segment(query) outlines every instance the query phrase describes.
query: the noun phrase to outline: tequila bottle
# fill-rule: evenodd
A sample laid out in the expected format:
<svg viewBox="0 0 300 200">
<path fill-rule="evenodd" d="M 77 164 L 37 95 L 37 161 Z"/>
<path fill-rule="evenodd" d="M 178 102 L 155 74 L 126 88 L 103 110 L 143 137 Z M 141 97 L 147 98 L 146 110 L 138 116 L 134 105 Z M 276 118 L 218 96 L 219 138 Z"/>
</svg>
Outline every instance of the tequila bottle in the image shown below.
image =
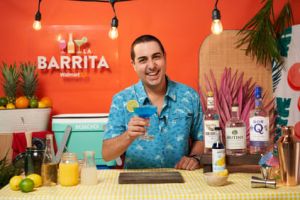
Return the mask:
<svg viewBox="0 0 300 200">
<path fill-rule="evenodd" d="M 250 154 L 264 154 L 267 150 L 267 148 L 269 144 L 269 117 L 267 112 L 263 109 L 262 98 L 262 91 L 261 87 L 256 87 L 254 92 L 255 100 L 255 107 L 254 109 L 250 111 L 249 123 L 250 127 Z"/>
<path fill-rule="evenodd" d="M 226 166 L 225 157 L 225 148 L 222 141 L 222 130 L 220 127 L 216 127 L 215 130 L 218 134 L 218 140 L 213 144 L 212 149 L 212 166 L 213 172 L 217 172 L 225 170 Z"/>
<path fill-rule="evenodd" d="M 238 105 L 232 105 L 232 111 L 231 116 L 232 116 L 230 120 L 226 122 L 226 127 L 225 131 L 226 139 L 226 153 L 227 155 L 231 155 L 238 156 L 246 154 L 247 150 L 246 141 L 246 125 L 244 121 L 239 118 L 239 110 Z"/>
<path fill-rule="evenodd" d="M 219 136 L 215 130 L 215 127 L 219 127 L 219 115 L 215 109 L 214 106 L 214 99 L 213 92 L 209 91 L 207 94 L 207 109 L 205 113 L 204 114 L 204 153 L 209 154 L 211 154 L 212 149 L 212 145 L 217 141 Z"/>
</svg>

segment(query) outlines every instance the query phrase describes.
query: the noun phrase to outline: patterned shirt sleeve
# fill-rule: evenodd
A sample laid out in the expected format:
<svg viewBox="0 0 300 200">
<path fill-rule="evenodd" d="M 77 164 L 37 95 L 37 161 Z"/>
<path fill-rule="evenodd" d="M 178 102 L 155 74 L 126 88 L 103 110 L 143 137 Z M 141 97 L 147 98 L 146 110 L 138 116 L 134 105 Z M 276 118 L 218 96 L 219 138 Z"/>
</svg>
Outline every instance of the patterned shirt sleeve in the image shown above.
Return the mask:
<svg viewBox="0 0 300 200">
<path fill-rule="evenodd" d="M 107 125 L 104 136 L 104 139 L 109 139 L 117 136 L 121 134 L 126 130 L 125 123 L 124 103 L 124 100 L 122 96 L 118 94 L 113 97 L 113 98 Z"/>
<path fill-rule="evenodd" d="M 197 140 L 203 141 L 203 116 L 202 107 L 201 107 L 199 95 L 196 92 L 194 96 L 194 101 L 191 101 L 195 104 L 193 106 L 194 112 L 193 112 L 194 114 L 193 119 L 194 117 L 193 124 L 193 125 L 191 133 L 192 134 L 191 136 L 194 141 Z"/>
</svg>

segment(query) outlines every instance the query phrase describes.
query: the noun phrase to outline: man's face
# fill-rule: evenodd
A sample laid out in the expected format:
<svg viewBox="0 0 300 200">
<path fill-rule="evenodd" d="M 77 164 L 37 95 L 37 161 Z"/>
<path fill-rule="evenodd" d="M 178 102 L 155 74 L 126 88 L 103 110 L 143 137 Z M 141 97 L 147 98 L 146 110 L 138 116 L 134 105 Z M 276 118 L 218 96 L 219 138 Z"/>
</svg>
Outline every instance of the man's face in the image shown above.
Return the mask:
<svg viewBox="0 0 300 200">
<path fill-rule="evenodd" d="M 134 46 L 135 57 L 134 61 L 132 61 L 133 66 L 138 76 L 142 81 L 146 87 L 150 87 L 151 88 L 155 87 L 160 86 L 164 83 L 165 79 L 166 67 L 166 61 L 165 56 L 160 48 L 159 44 L 158 43 L 154 41 L 149 41 L 151 42 L 146 42 L 140 43 Z"/>
</svg>

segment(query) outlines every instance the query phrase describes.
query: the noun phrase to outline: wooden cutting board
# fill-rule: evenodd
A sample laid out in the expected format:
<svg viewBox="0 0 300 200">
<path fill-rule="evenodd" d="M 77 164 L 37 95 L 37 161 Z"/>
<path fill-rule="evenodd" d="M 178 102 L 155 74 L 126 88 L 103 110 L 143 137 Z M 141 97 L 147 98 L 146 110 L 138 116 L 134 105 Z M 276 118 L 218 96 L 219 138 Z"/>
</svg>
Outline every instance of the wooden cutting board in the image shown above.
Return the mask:
<svg viewBox="0 0 300 200">
<path fill-rule="evenodd" d="M 121 172 L 119 175 L 119 180 L 118 178 L 119 184 L 136 184 L 155 183 L 184 183 L 184 179 L 183 178 L 179 172 Z"/>
</svg>

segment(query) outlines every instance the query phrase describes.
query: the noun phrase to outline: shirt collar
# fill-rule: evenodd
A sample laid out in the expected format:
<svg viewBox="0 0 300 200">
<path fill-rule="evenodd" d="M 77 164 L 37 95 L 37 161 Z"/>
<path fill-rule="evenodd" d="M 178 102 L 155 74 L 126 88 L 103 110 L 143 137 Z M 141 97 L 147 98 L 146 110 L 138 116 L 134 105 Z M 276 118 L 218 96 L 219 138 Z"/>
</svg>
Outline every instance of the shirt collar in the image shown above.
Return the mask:
<svg viewBox="0 0 300 200">
<path fill-rule="evenodd" d="M 138 102 L 142 105 L 146 104 L 146 102 L 150 102 L 150 101 L 145 90 L 143 83 L 140 79 L 139 81 L 136 85 L 135 83 L 135 91 L 137 98 Z M 165 95 L 165 96 L 170 98 L 171 100 L 176 101 L 176 95 L 175 86 L 175 82 L 171 80 L 166 76 L 167 82 L 167 91 Z"/>
</svg>

